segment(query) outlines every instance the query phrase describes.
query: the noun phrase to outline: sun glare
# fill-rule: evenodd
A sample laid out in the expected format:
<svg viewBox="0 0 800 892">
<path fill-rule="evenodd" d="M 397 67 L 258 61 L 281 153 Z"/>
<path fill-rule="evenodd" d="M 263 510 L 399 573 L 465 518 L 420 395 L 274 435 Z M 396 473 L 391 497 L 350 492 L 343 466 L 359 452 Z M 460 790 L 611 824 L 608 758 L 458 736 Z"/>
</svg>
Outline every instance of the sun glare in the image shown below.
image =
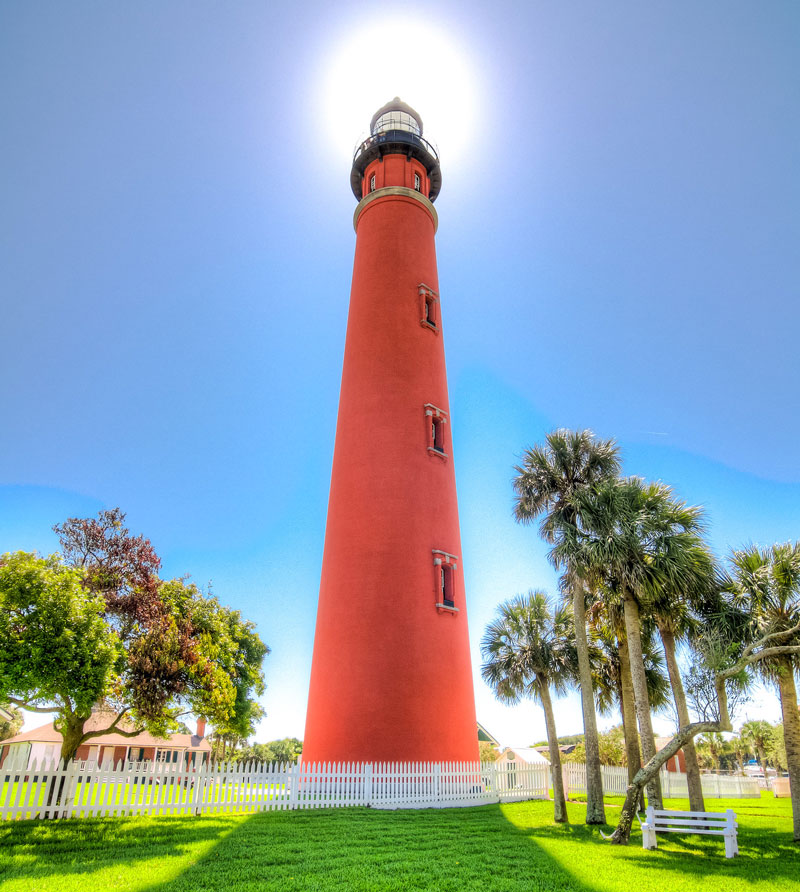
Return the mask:
<svg viewBox="0 0 800 892">
<path fill-rule="evenodd" d="M 479 102 L 477 86 L 464 49 L 460 47 L 443 31 L 425 22 L 387 19 L 358 30 L 335 50 L 325 69 L 325 111 L 339 151 L 350 155 L 359 140 L 366 137 L 371 117 L 377 109 L 397 95 L 418 112 L 423 120 L 425 137 L 438 146 L 443 163 L 451 162 L 462 155 L 473 130 Z"/>
</svg>

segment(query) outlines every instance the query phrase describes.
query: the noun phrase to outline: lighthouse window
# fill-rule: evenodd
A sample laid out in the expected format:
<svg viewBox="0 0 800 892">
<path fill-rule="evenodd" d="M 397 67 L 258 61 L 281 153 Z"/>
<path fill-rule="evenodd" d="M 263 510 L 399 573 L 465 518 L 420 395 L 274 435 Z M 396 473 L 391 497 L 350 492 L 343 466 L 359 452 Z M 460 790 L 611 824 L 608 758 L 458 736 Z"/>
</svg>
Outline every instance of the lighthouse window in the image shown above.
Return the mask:
<svg viewBox="0 0 800 892">
<path fill-rule="evenodd" d="M 446 607 L 454 608 L 453 579 L 453 572 L 452 567 L 443 564 L 440 568 L 440 593 L 441 603 Z"/>
<path fill-rule="evenodd" d="M 415 172 L 414 177 L 414 187 L 416 191 L 421 191 L 421 179 L 419 174 Z"/>
<path fill-rule="evenodd" d="M 370 183 L 369 190 L 370 192 L 374 192 L 376 187 L 376 178 L 374 173 L 370 178 Z"/>
<path fill-rule="evenodd" d="M 431 329 L 438 333 L 438 299 L 435 292 L 423 285 L 419 285 L 421 321 L 422 325 Z"/>
<path fill-rule="evenodd" d="M 444 428 L 442 419 L 434 417 L 431 419 L 432 425 L 431 437 L 434 451 L 443 454 L 444 452 Z"/>
<path fill-rule="evenodd" d="M 442 410 L 430 404 L 426 404 L 425 409 L 425 413 L 427 425 L 427 447 L 429 452 L 443 458 L 447 457 L 445 450 L 445 439 L 447 416 Z"/>
<path fill-rule="evenodd" d="M 437 327 L 436 318 L 436 302 L 432 295 L 426 295 L 424 303 L 424 321 L 429 325 L 433 327 Z"/>
<path fill-rule="evenodd" d="M 455 606 L 455 572 L 457 568 L 457 556 L 439 549 L 433 549 L 433 555 L 434 561 L 436 606 L 440 612 L 449 612 L 453 614 L 459 613 L 459 608 Z"/>
</svg>

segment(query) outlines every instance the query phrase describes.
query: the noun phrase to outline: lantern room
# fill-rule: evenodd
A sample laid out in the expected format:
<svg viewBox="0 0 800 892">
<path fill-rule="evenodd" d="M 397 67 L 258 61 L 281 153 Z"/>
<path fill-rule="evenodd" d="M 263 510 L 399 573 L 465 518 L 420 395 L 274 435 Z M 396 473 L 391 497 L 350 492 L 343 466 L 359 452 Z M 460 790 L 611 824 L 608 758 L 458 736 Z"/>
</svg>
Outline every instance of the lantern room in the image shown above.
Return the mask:
<svg viewBox="0 0 800 892">
<path fill-rule="evenodd" d="M 433 202 L 441 189 L 441 174 L 437 149 L 423 137 L 423 125 L 421 117 L 414 109 L 396 97 L 373 114 L 370 126 L 370 135 L 358 145 L 355 152 L 351 174 L 351 186 L 356 199 L 360 201 L 370 193 L 382 189 L 393 187 L 413 189 Z"/>
</svg>

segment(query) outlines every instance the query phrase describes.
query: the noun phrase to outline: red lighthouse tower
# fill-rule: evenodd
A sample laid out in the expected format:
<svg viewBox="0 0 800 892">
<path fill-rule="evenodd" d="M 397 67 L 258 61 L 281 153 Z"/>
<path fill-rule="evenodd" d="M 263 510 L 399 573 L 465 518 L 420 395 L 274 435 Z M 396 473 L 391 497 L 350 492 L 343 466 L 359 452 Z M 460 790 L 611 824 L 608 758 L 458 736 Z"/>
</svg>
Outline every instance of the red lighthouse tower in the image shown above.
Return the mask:
<svg viewBox="0 0 800 892">
<path fill-rule="evenodd" d="M 353 220 L 357 236 L 304 745 L 303 761 L 476 761 L 478 750 L 439 293 L 434 240 L 438 220 L 433 204 L 442 183 L 437 151 L 424 138 L 421 116 L 397 98 L 373 115 L 369 137 L 356 149 L 350 181 L 358 203 Z"/>
</svg>

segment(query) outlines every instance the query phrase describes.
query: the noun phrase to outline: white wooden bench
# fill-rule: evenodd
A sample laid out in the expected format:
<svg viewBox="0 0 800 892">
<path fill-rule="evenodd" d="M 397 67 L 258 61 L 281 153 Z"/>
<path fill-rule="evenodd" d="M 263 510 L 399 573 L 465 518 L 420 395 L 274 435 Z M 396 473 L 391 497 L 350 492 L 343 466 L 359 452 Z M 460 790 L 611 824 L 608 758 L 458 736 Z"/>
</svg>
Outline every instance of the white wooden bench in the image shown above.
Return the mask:
<svg viewBox="0 0 800 892">
<path fill-rule="evenodd" d="M 644 849 L 655 849 L 657 846 L 656 833 L 677 832 L 710 835 L 720 835 L 724 837 L 726 858 L 731 858 L 738 854 L 737 831 L 738 824 L 735 819 L 735 813 L 730 808 L 724 813 L 657 810 L 650 806 L 646 812 L 646 821 L 642 823 L 643 845 Z"/>
</svg>

